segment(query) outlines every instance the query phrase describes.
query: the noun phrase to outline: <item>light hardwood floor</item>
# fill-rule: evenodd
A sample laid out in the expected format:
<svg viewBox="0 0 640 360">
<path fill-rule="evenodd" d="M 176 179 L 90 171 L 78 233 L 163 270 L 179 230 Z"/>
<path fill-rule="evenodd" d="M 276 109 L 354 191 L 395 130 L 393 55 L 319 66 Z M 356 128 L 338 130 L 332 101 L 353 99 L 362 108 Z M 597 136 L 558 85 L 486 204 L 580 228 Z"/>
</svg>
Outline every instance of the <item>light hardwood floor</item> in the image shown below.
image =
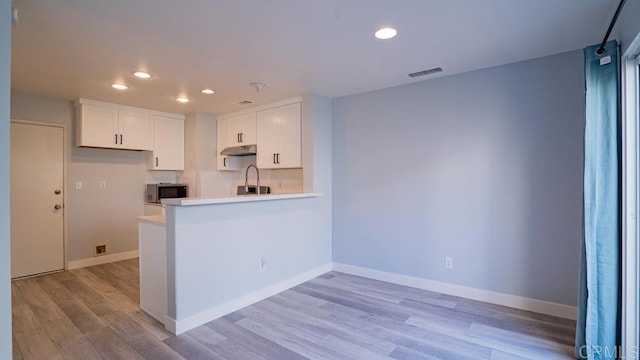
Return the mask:
<svg viewBox="0 0 640 360">
<path fill-rule="evenodd" d="M 329 273 L 176 337 L 165 331 L 159 324 L 139 310 L 138 266 L 136 259 L 13 281 L 13 343 L 14 359 L 150 359 L 278 359 L 469 359 L 501 360 L 528 359 L 572 359 L 575 322 L 571 321 L 334 272 Z"/>
</svg>

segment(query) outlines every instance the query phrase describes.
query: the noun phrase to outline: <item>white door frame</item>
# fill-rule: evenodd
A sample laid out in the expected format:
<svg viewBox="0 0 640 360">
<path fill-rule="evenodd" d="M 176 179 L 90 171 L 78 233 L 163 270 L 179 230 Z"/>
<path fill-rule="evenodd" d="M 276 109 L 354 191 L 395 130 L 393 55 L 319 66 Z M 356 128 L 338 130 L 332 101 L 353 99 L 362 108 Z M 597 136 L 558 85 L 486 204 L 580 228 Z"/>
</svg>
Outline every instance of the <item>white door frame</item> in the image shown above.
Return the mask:
<svg viewBox="0 0 640 360">
<path fill-rule="evenodd" d="M 32 125 L 60 128 L 63 130 L 63 202 L 63 250 L 63 260 L 64 270 L 68 270 L 67 257 L 67 236 L 68 232 L 67 228 L 68 218 L 67 213 L 68 201 L 67 170 L 67 166 L 69 159 L 69 152 L 68 139 L 67 126 L 66 124 L 50 123 L 16 119 L 11 118 L 10 123 L 16 123 Z"/>
<path fill-rule="evenodd" d="M 640 79 L 639 63 L 640 43 L 640 33 L 625 52 L 621 60 L 622 150 L 622 277 L 622 325 L 621 354 L 622 358 L 633 356 L 638 357 L 640 329 L 639 319 L 640 313 L 640 302 L 638 281 L 640 277 L 640 247 L 638 241 L 640 228 L 638 220 L 638 215 L 640 211 L 639 166 L 640 156 L 638 150 L 640 110 L 638 106 L 640 91 L 639 85 Z"/>
</svg>

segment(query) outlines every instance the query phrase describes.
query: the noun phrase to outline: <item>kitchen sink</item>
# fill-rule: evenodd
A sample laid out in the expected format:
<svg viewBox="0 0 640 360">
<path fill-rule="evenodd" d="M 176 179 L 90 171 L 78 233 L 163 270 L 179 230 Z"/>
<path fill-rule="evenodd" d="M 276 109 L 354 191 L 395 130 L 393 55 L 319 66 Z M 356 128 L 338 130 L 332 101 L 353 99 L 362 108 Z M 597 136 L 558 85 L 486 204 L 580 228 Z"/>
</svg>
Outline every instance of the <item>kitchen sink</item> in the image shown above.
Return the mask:
<svg viewBox="0 0 640 360">
<path fill-rule="evenodd" d="M 249 185 L 246 187 L 243 185 L 237 187 L 237 194 L 238 196 L 251 195 L 257 195 L 257 186 L 255 185 Z M 271 190 L 269 186 L 260 186 L 260 195 L 270 194 Z"/>
</svg>

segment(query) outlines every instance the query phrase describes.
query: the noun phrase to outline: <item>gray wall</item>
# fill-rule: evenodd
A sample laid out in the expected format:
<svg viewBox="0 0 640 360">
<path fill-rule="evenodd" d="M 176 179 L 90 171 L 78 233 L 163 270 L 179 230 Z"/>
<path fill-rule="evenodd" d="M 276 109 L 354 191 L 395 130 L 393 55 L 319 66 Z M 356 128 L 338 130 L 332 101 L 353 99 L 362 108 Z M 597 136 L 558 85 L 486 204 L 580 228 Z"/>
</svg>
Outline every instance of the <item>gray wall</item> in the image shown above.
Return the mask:
<svg viewBox="0 0 640 360">
<path fill-rule="evenodd" d="M 618 38 L 621 45 L 622 55 L 627 50 L 631 43 L 640 32 L 640 10 L 640 1 L 637 0 L 633 1 L 627 1 L 624 6 L 616 25 L 616 30 L 618 34 Z"/>
<path fill-rule="evenodd" d="M 9 211 L 10 206 L 9 197 L 9 127 L 11 51 L 11 2 L 7 0 L 0 0 L 0 320 L 0 359 L 12 359 L 11 304 L 10 269 L 10 218 Z"/>
<path fill-rule="evenodd" d="M 576 305 L 579 244 L 581 237 L 584 87 L 582 50 L 568 53 L 336 99 L 333 104 L 333 258 L 335 262 L 570 305 Z M 445 255 L 454 258 L 454 269 L 445 270 Z"/>
<path fill-rule="evenodd" d="M 67 202 L 65 207 L 67 219 L 67 261 L 91 258 L 95 244 L 106 243 L 109 253 L 125 252 L 138 249 L 138 234 L 136 217 L 144 214 L 144 185 L 146 181 L 146 152 L 104 149 L 78 148 L 73 145 L 75 141 L 73 122 L 75 116 L 72 102 L 13 92 L 11 100 L 11 119 L 63 124 L 67 126 L 69 153 L 69 160 L 67 166 Z M 83 190 L 75 190 L 75 181 L 83 181 Z M 107 181 L 107 189 L 99 190 L 99 181 Z"/>
</svg>

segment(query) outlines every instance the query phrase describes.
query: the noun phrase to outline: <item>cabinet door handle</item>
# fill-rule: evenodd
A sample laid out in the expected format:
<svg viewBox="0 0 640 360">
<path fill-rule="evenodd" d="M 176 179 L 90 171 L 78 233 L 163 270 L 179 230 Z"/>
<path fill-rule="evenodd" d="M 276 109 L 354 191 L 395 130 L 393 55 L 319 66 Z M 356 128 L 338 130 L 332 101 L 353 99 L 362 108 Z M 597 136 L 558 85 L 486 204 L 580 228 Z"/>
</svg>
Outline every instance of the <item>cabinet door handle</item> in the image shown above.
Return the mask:
<svg viewBox="0 0 640 360">
<path fill-rule="evenodd" d="M 237 142 L 240 143 L 241 141 L 241 134 L 239 133 L 237 133 Z"/>
<path fill-rule="evenodd" d="M 118 144 L 118 134 L 113 135 L 115 136 L 115 144 Z"/>
<path fill-rule="evenodd" d="M 273 164 L 277 164 L 276 159 L 276 155 L 274 152 L 273 157 Z"/>
<path fill-rule="evenodd" d="M 155 165 L 156 167 L 160 164 L 159 163 L 158 157 L 155 157 Z"/>
<path fill-rule="evenodd" d="M 280 153 L 277 153 L 277 164 L 280 164 Z"/>
<path fill-rule="evenodd" d="M 240 135 L 240 141 L 242 144 L 243 140 L 243 133 L 238 134 Z"/>
<path fill-rule="evenodd" d="M 120 134 L 120 143 L 122 146 L 123 142 L 123 136 L 124 135 Z"/>
<path fill-rule="evenodd" d="M 223 167 L 227 167 L 227 159 L 225 156 L 223 159 Z"/>
</svg>

